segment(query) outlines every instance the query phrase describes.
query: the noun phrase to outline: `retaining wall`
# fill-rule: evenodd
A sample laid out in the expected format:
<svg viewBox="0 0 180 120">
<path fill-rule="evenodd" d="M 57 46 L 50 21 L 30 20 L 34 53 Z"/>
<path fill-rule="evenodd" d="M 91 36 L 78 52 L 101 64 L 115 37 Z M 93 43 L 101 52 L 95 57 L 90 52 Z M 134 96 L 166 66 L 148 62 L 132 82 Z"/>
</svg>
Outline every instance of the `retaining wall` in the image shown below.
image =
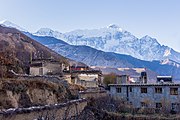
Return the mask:
<svg viewBox="0 0 180 120">
<path fill-rule="evenodd" d="M 89 92 L 85 91 L 80 91 L 79 94 L 79 98 L 97 98 L 104 97 L 108 96 L 108 95 L 107 91 L 103 90 L 104 91 L 87 91 Z"/>
<path fill-rule="evenodd" d="M 73 117 L 74 116 L 78 116 L 82 112 L 84 108 L 87 104 L 87 103 L 86 99 L 79 99 L 77 100 L 73 100 L 66 103 L 64 103 L 52 105 L 39 106 L 27 108 L 7 109 L 9 110 L 0 111 L 0 120 L 34 120 L 42 118 L 51 120 L 55 119 L 60 120 L 62 120 Z"/>
</svg>

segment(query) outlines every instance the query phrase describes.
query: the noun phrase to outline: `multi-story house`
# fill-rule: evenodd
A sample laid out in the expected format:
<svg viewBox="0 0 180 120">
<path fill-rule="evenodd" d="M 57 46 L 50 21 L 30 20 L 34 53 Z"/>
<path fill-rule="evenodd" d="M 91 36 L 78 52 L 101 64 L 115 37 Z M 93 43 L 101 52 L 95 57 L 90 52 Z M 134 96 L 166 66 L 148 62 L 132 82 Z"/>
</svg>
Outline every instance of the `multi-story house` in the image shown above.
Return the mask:
<svg viewBox="0 0 180 120">
<path fill-rule="evenodd" d="M 157 83 L 153 84 L 109 84 L 110 88 L 110 92 L 111 96 L 116 97 L 114 98 L 119 98 L 123 99 L 127 101 L 131 104 L 136 108 L 146 107 L 147 108 L 159 108 L 157 109 L 165 108 L 169 110 L 178 111 L 180 112 L 180 84 L 170 83 Z"/>
</svg>

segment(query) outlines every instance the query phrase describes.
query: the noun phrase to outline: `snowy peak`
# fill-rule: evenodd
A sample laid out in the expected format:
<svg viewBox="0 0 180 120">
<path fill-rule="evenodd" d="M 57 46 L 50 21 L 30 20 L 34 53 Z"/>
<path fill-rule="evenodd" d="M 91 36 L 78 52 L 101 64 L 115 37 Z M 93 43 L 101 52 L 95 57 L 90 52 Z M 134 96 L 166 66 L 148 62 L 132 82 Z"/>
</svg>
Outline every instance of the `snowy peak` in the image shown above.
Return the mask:
<svg viewBox="0 0 180 120">
<path fill-rule="evenodd" d="M 52 29 L 48 28 L 41 28 L 36 32 L 54 32 Z"/>
<path fill-rule="evenodd" d="M 147 35 L 143 37 L 141 38 L 143 39 L 154 39 L 148 35 Z"/>
<path fill-rule="evenodd" d="M 54 31 L 52 29 L 48 28 L 41 28 L 35 33 L 33 34 L 37 34 L 43 36 L 47 36 L 53 34 Z"/>
<path fill-rule="evenodd" d="M 156 39 L 151 37 L 147 35 L 143 37 L 139 40 L 146 42 L 153 43 L 157 45 L 160 45 Z"/>
<path fill-rule="evenodd" d="M 148 41 L 158 41 L 156 39 L 151 37 L 147 35 L 141 38 L 142 39 Z"/>
<path fill-rule="evenodd" d="M 121 29 L 118 25 L 114 24 L 110 24 L 110 25 L 106 27 L 109 29 L 115 29 L 122 32 L 123 31 L 122 28 Z"/>
<path fill-rule="evenodd" d="M 23 28 L 7 20 L 2 20 L 4 21 L 0 21 L 0 24 L 7 27 L 15 28 L 21 31 L 27 32 L 28 31 Z"/>
<path fill-rule="evenodd" d="M 42 36 L 48 36 L 53 37 L 58 39 L 62 39 L 63 38 L 63 34 L 57 31 L 55 31 L 49 28 L 41 28 L 35 33 L 33 33 L 33 35 Z"/>
</svg>

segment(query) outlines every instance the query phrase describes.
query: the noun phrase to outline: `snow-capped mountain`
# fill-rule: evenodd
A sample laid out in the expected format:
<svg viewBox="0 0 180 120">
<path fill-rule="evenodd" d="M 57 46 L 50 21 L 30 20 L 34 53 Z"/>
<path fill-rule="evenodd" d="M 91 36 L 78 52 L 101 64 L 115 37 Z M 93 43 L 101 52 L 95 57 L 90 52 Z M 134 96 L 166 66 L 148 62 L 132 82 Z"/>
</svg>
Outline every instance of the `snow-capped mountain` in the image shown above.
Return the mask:
<svg viewBox="0 0 180 120">
<path fill-rule="evenodd" d="M 122 54 L 130 55 L 134 57 L 142 60 L 146 60 L 150 61 L 155 60 L 162 60 L 167 59 L 167 58 L 180 63 L 180 53 L 177 52 L 173 50 L 173 49 L 163 45 L 160 45 L 156 39 L 151 37 L 147 35 L 139 39 L 129 32 L 124 30 L 118 26 L 113 24 L 112 24 L 107 27 L 102 28 L 89 30 L 88 29 L 84 30 L 76 30 L 69 32 L 65 33 L 61 33 L 56 31 L 51 30 L 47 30 L 41 29 L 34 34 L 34 35 L 45 36 L 49 36 L 64 40 L 66 42 L 72 45 L 84 45 L 88 46 L 107 52 L 112 52 Z"/>
<path fill-rule="evenodd" d="M 42 28 L 35 33 L 34 34 L 34 35 L 41 36 L 48 36 L 60 39 L 64 38 L 64 35 L 61 33 L 57 31 L 54 31 L 48 28 Z"/>
<path fill-rule="evenodd" d="M 15 28 L 21 31 L 27 32 L 28 31 L 23 28 L 7 20 L 2 20 L 4 21 L 0 21 L 0 25 L 7 27 Z"/>
<path fill-rule="evenodd" d="M 175 51 L 171 48 L 167 46 L 161 45 L 160 45 L 156 39 L 151 37 L 147 35 L 139 39 L 129 32 L 125 30 L 124 30 L 117 25 L 113 24 L 103 28 L 98 29 L 94 29 L 88 30 L 90 29 L 82 30 L 75 30 L 70 32 L 64 33 L 52 30 L 48 28 L 42 28 L 35 33 L 34 34 L 34 35 L 39 36 L 48 36 L 63 40 L 69 44 L 74 45 L 84 45 L 89 46 L 93 48 L 107 52 L 112 52 L 122 54 L 130 55 L 136 58 L 143 60 L 151 61 L 154 60 L 164 60 L 169 59 L 176 62 L 180 63 L 180 53 L 179 53 Z M 0 24 L 9 27 L 13 27 L 18 29 L 21 31 L 27 32 L 28 31 L 15 24 L 11 22 L 7 21 L 2 21 Z M 58 43 L 57 40 L 56 43 Z"/>
<path fill-rule="evenodd" d="M 180 68 L 178 63 L 175 64 L 175 62 L 170 61 L 166 63 L 163 63 L 163 61 L 159 62 L 160 61 L 155 61 L 149 62 L 151 61 L 145 61 L 137 59 L 128 55 L 124 55 L 110 52 L 105 52 L 98 50 L 92 48 L 87 46 L 77 46 L 66 44 L 66 45 L 60 43 L 56 44 L 51 44 L 46 46 L 58 53 L 66 57 L 74 60 L 79 61 L 91 66 L 101 66 L 115 68 L 139 68 L 147 68 L 159 74 L 160 75 L 172 75 L 174 79 L 179 80 L 180 78 Z"/>
<path fill-rule="evenodd" d="M 174 67 L 180 68 L 180 63 L 178 63 L 169 59 L 165 59 L 165 60 L 160 61 L 162 65 L 169 65 L 176 66 Z"/>
</svg>

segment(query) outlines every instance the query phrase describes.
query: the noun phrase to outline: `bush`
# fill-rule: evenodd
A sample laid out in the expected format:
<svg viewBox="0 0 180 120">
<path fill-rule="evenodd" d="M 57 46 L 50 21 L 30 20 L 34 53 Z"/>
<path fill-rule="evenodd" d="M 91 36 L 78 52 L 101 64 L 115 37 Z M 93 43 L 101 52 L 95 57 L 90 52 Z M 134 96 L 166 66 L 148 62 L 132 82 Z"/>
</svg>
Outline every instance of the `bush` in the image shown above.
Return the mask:
<svg viewBox="0 0 180 120">
<path fill-rule="evenodd" d="M 115 84 L 116 79 L 116 75 L 114 73 L 110 73 L 112 74 L 104 75 L 104 77 L 103 82 L 106 87 L 109 85 L 107 84 Z"/>
</svg>

